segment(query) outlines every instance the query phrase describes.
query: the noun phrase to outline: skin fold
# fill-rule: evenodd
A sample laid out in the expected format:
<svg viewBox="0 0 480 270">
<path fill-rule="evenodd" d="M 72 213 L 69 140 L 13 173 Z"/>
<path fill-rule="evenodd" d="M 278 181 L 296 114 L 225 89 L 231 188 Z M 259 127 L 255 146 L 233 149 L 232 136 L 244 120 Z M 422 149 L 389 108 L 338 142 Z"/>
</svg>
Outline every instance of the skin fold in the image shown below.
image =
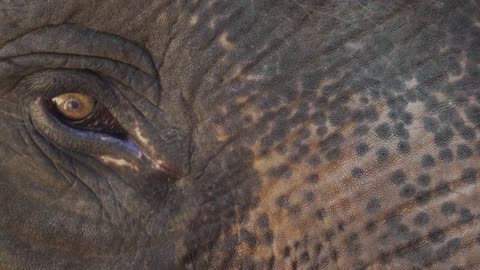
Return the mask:
<svg viewBox="0 0 480 270">
<path fill-rule="evenodd" d="M 478 1 L 428 1 L 229 0 L 36 1 L 0 1 L 0 269 L 450 269 L 480 269 L 480 5 Z M 50 99 L 72 92 L 88 95 L 101 105 L 104 120 L 95 122 L 96 129 L 82 128 L 60 119 L 47 105 Z"/>
</svg>

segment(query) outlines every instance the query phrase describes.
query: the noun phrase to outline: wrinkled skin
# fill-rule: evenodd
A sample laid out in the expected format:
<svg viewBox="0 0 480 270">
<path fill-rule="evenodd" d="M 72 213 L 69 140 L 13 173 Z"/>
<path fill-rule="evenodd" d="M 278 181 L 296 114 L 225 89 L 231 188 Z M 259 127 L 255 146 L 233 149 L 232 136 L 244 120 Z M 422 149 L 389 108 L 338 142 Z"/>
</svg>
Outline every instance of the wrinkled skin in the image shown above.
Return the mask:
<svg viewBox="0 0 480 270">
<path fill-rule="evenodd" d="M 476 1 L 331 1 L 327 0 L 231 1 L 88 1 L 18 1 L 0 2 L 0 269 L 449 269 L 480 269 L 480 4 Z M 109 133 L 109 129 L 93 131 L 71 127 L 50 114 L 41 101 L 61 93 L 74 91 L 89 93 L 105 106 L 128 136 L 120 138 Z"/>
</svg>

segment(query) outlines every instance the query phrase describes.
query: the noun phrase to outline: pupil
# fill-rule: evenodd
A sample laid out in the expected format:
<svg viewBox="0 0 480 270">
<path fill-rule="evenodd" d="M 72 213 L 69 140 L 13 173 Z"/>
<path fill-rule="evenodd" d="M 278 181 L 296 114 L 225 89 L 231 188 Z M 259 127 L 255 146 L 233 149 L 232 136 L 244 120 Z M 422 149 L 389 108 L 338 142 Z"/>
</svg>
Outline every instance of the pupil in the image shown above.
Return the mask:
<svg viewBox="0 0 480 270">
<path fill-rule="evenodd" d="M 79 108 L 80 106 L 79 102 L 75 100 L 69 100 L 66 104 L 66 109 L 69 110 L 75 110 Z"/>
</svg>

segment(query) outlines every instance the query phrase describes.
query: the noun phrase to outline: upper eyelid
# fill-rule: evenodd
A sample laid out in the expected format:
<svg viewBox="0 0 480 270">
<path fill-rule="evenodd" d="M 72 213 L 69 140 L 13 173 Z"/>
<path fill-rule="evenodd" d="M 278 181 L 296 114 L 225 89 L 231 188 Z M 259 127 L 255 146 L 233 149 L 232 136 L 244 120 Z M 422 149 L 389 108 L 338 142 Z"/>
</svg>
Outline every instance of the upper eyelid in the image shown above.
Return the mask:
<svg viewBox="0 0 480 270">
<path fill-rule="evenodd" d="M 84 69 L 93 71 L 103 77 L 110 77 L 122 83 L 145 98 L 153 105 L 158 104 L 160 99 L 160 85 L 157 71 L 151 56 L 148 51 L 127 40 L 114 35 L 94 31 L 82 26 L 70 24 L 53 26 L 46 26 L 22 35 L 6 43 L 0 50 L 0 96 L 14 88 L 18 82 L 18 78 L 46 69 Z"/>
<path fill-rule="evenodd" d="M 105 101 L 102 103 L 107 103 L 105 96 L 109 96 L 113 95 L 109 85 L 94 73 L 78 70 L 48 70 L 44 71 L 38 72 L 27 77 L 22 84 L 30 90 L 39 93 L 32 93 L 35 95 L 39 95 L 47 99 L 51 99 L 57 96 L 65 93 L 74 91 L 75 92 L 91 95 L 96 101 Z"/>
<path fill-rule="evenodd" d="M 46 70 L 87 70 L 104 78 L 110 77 L 131 89 L 147 99 L 153 104 L 157 104 L 160 97 L 160 86 L 158 81 L 132 66 L 116 62 L 110 59 L 104 58 L 67 55 L 45 53 L 13 57 L 2 61 L 0 57 L 0 82 L 4 84 L 0 89 L 0 96 L 4 95 L 1 91 L 8 91 L 17 85 L 19 81 L 9 81 L 9 77 L 21 77 L 33 75 Z M 103 65 L 98 65 L 99 61 Z"/>
</svg>

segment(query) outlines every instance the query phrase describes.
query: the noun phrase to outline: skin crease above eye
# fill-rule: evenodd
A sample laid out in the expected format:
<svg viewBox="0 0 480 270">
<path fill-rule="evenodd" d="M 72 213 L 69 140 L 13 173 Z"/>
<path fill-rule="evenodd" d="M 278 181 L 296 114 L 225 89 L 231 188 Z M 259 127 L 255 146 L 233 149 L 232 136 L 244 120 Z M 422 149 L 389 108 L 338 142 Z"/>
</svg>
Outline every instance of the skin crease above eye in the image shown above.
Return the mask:
<svg viewBox="0 0 480 270">
<path fill-rule="evenodd" d="M 346 269 L 350 270 L 404 269 L 461 270 L 480 268 L 480 4 L 476 1 L 425 0 L 359 1 L 307 0 L 202 0 L 180 1 L 156 0 L 62 0 L 32 1 L 0 1 L 0 269 L 119 269 L 124 270 L 189 269 Z"/>
</svg>

